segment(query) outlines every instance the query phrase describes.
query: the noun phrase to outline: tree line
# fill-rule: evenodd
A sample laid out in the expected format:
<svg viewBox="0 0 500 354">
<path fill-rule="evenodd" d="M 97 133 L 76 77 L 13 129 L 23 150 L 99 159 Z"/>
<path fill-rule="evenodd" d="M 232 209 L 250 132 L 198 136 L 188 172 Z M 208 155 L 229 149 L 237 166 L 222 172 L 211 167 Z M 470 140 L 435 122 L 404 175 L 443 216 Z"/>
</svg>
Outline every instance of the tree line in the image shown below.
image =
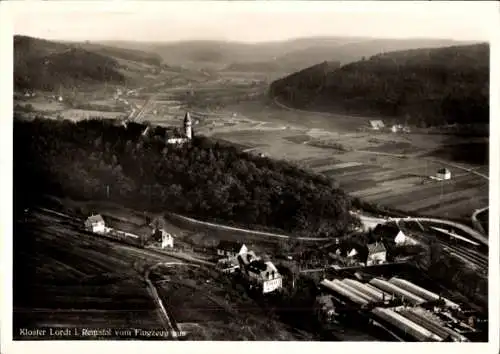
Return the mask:
<svg viewBox="0 0 500 354">
<path fill-rule="evenodd" d="M 323 176 L 311 174 L 290 164 L 244 153 L 233 146 L 203 137 L 195 137 L 191 143 L 179 146 L 166 144 L 165 131 L 158 126 L 151 135 L 142 135 L 146 127 L 142 124 L 132 123 L 125 127 L 112 120 L 96 119 L 75 122 L 35 119 L 29 122 L 17 120 L 14 125 L 14 162 L 15 200 L 21 205 L 32 202 L 37 195 L 52 194 L 77 199 L 110 200 L 131 208 L 155 211 L 171 211 L 206 220 L 225 221 L 248 227 L 269 227 L 304 236 L 340 236 L 360 223 L 350 214 L 351 200 L 333 181 Z"/>
</svg>

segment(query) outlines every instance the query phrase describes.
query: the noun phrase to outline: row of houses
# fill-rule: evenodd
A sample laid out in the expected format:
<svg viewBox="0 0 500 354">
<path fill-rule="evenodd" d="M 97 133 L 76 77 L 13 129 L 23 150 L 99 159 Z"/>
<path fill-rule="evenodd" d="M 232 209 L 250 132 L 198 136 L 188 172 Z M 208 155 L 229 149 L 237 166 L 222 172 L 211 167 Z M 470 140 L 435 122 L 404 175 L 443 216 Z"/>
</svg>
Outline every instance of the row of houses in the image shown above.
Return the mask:
<svg viewBox="0 0 500 354">
<path fill-rule="evenodd" d="M 270 293 L 282 288 L 282 276 L 272 262 L 264 260 L 253 251 L 249 250 L 247 246 L 233 241 L 221 241 L 217 247 L 217 255 L 222 257 L 218 263 L 218 268 L 225 273 L 232 273 L 239 270 L 240 274 L 247 280 L 250 288 L 256 288 L 264 293 Z"/>
</svg>

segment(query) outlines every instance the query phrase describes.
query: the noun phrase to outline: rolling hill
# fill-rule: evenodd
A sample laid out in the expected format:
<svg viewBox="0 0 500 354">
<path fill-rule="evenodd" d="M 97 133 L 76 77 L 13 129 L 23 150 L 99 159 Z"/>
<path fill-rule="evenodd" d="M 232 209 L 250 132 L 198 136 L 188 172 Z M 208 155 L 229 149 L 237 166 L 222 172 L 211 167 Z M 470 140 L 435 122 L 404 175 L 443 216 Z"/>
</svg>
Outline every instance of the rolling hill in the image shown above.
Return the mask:
<svg viewBox="0 0 500 354">
<path fill-rule="evenodd" d="M 153 55 L 136 51 L 107 47 L 85 43 L 62 43 L 24 36 L 14 36 L 14 86 L 15 90 L 32 89 L 40 89 L 52 91 L 61 86 L 66 87 L 79 87 L 86 84 L 107 82 L 121 85 L 131 81 L 133 71 L 149 72 L 153 68 L 157 68 L 161 63 L 161 59 Z"/>
<path fill-rule="evenodd" d="M 323 66 L 315 66 L 275 81 L 270 86 L 271 96 L 292 107 L 317 111 L 336 112 L 403 118 L 410 123 L 425 126 L 432 126 L 459 123 L 489 123 L 489 44 L 475 44 L 473 45 L 407 50 L 380 54 L 325 72 Z"/>
<path fill-rule="evenodd" d="M 247 43 L 224 41 L 195 40 L 165 43 L 151 42 L 105 41 L 100 43 L 105 45 L 157 53 L 169 65 L 182 65 L 189 68 L 208 68 L 220 70 L 231 70 L 252 71 L 261 70 L 267 72 L 274 70 L 285 73 L 290 73 L 323 61 L 338 61 L 344 64 L 361 59 L 363 57 L 374 55 L 381 52 L 426 47 L 440 47 L 464 43 L 445 39 L 382 39 L 347 37 L 309 37 L 281 41 L 252 43 Z"/>
</svg>

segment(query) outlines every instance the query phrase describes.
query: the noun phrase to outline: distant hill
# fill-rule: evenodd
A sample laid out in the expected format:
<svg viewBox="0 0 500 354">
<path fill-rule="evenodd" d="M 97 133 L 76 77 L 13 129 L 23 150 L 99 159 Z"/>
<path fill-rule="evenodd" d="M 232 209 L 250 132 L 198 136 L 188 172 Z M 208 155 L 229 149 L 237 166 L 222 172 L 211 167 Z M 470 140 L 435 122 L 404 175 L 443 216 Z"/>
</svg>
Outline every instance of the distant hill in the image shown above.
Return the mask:
<svg viewBox="0 0 500 354">
<path fill-rule="evenodd" d="M 414 123 L 428 126 L 458 123 L 487 123 L 489 119 L 489 44 L 475 44 L 474 45 L 419 49 L 384 53 L 330 70 L 322 77 L 317 72 L 317 66 L 299 72 L 273 82 L 270 87 L 270 94 L 291 107 L 330 112 L 344 112 L 405 118 Z M 303 85 L 303 81 L 309 81 L 308 87 Z M 311 72 L 316 74 L 311 78 Z"/>
<path fill-rule="evenodd" d="M 138 50 L 128 49 L 113 47 L 91 42 L 86 42 L 74 44 L 83 49 L 112 57 L 131 61 L 138 62 L 159 67 L 162 63 L 162 59 L 159 55 L 155 53 L 151 53 Z"/>
<path fill-rule="evenodd" d="M 209 68 L 223 70 L 233 70 L 238 67 L 241 71 L 253 71 L 257 69 L 266 72 L 276 69 L 281 72 L 290 73 L 323 61 L 338 61 L 343 64 L 358 60 L 381 52 L 426 47 L 440 47 L 465 43 L 444 39 L 382 39 L 347 37 L 309 37 L 282 41 L 251 43 L 200 40 L 173 42 L 169 43 L 114 41 L 100 42 L 106 45 L 156 53 L 167 63 L 171 65 L 181 65 L 191 68 Z"/>
<path fill-rule="evenodd" d="M 68 43 L 56 42 L 24 36 L 14 36 L 14 86 L 15 90 L 32 89 L 55 90 L 60 86 L 67 87 L 78 87 L 85 84 L 106 82 L 114 84 L 125 84 L 132 79 L 125 73 L 143 69 L 147 70 L 152 64 L 155 68 L 161 63 L 161 59 L 152 55 L 129 50 L 125 50 L 86 43 Z"/>
</svg>

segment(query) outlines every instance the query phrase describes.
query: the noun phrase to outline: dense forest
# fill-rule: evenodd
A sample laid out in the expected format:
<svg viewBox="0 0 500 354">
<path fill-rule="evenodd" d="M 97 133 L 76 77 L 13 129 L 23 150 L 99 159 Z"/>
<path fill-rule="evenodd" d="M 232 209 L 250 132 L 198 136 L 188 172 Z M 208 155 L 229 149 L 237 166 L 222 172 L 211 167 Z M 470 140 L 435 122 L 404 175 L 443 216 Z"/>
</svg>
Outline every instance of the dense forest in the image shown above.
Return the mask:
<svg viewBox="0 0 500 354">
<path fill-rule="evenodd" d="M 420 126 L 434 126 L 457 123 L 489 123 L 489 44 L 476 44 L 472 45 L 429 49 L 419 49 L 385 53 L 331 70 L 322 77 L 321 67 L 307 69 L 271 83 L 270 94 L 281 102 L 296 108 L 357 114 L 378 115 L 405 119 L 408 123 Z"/>
<path fill-rule="evenodd" d="M 281 101 L 284 97 L 287 102 L 292 102 L 297 107 L 307 107 L 310 101 L 314 100 L 324 87 L 329 74 L 340 67 L 340 63 L 336 62 L 323 62 L 290 75 L 283 79 L 276 81 L 271 84 L 271 94 L 278 97 Z"/>
<path fill-rule="evenodd" d="M 14 121 L 14 159 L 15 203 L 22 208 L 42 194 L 54 194 L 76 199 L 110 200 L 132 208 L 159 211 L 172 211 L 203 219 L 230 222 L 241 226 L 279 229 L 299 235 L 336 236 L 350 230 L 358 221 L 349 214 L 350 198 L 330 180 L 322 176 L 313 175 L 286 163 L 258 157 L 241 152 L 234 147 L 202 137 L 195 137 L 191 143 L 179 146 L 167 145 L 160 131 L 148 136 L 141 135 L 146 126 L 132 122 L 126 128 L 110 120 L 95 119 L 77 122 L 36 119 L 30 122 Z"/>
</svg>

